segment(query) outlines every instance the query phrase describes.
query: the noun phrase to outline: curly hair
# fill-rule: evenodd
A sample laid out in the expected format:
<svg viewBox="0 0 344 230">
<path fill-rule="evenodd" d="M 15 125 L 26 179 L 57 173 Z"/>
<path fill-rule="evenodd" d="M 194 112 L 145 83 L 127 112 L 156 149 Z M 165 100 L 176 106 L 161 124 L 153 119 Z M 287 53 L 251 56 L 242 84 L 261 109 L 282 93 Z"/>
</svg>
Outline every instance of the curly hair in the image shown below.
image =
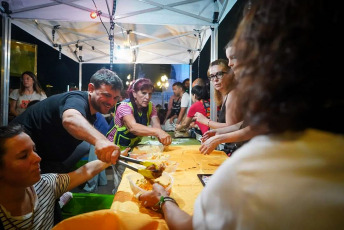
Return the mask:
<svg viewBox="0 0 344 230">
<path fill-rule="evenodd" d="M 342 53 L 337 49 L 342 42 L 339 36 L 332 36 L 341 28 L 340 21 L 341 9 L 329 1 L 321 0 L 261 0 L 253 3 L 247 11 L 237 30 L 233 43 L 235 48 L 237 61 L 236 70 L 236 77 L 239 83 L 235 92 L 237 114 L 241 111 L 246 111 L 244 120 L 254 128 L 266 127 L 273 133 L 280 133 L 288 130 L 301 131 L 307 128 L 314 128 L 329 131 L 343 133 L 343 110 L 344 101 L 340 79 L 338 75 L 341 71 L 341 63 L 340 58 L 334 58 Z"/>
</svg>

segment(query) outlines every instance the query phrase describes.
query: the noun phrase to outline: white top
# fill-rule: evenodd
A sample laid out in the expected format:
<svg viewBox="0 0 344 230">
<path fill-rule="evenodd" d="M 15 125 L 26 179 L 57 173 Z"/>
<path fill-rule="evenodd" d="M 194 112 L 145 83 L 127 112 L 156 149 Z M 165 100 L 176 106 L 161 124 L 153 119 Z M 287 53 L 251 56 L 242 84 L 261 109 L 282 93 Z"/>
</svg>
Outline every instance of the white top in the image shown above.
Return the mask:
<svg viewBox="0 0 344 230">
<path fill-rule="evenodd" d="M 234 155 L 224 162 L 214 174 L 205 188 L 195 202 L 193 221 L 194 229 L 310 229 L 344 229 L 344 136 L 315 130 L 307 130 L 301 133 L 291 133 L 282 135 L 258 136 L 236 151 Z"/>
<path fill-rule="evenodd" d="M 45 93 L 39 94 L 35 91 L 32 94 L 28 95 L 25 94 L 21 95 L 19 93 L 19 89 L 15 89 L 11 92 L 10 97 L 10 98 L 16 101 L 16 111 L 18 114 L 18 115 L 25 111 L 29 102 L 36 100 L 38 100 L 40 101 L 48 97 L 46 95 Z"/>
<path fill-rule="evenodd" d="M 183 96 L 182 94 L 181 103 L 181 107 L 185 107 L 189 108 L 190 106 L 190 97 L 188 93 L 186 92 L 184 92 Z"/>
</svg>

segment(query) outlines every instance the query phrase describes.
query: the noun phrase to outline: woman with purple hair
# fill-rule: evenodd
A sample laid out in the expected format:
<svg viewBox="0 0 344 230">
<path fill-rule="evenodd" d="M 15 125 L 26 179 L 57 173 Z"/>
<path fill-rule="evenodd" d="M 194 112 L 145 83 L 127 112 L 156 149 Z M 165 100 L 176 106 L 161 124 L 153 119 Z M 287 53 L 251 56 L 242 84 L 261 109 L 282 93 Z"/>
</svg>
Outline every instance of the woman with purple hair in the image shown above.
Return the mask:
<svg viewBox="0 0 344 230">
<path fill-rule="evenodd" d="M 150 101 L 154 90 L 154 87 L 150 79 L 142 78 L 137 80 L 130 85 L 127 91 L 129 98 L 124 100 L 116 105 L 114 116 L 114 125 L 107 134 L 107 138 L 115 143 L 122 150 L 135 147 L 141 140 L 143 136 L 154 136 L 158 138 L 159 142 L 166 146 L 171 144 L 172 140 L 171 136 L 161 129 L 160 122 L 156 109 L 152 102 Z M 117 164 L 112 166 L 114 173 L 114 187 L 113 193 L 116 193 L 118 187 L 122 178 L 122 175 L 125 169 L 125 166 Z"/>
<path fill-rule="evenodd" d="M 154 90 L 154 86 L 150 80 L 145 78 L 141 78 L 132 83 L 128 89 L 129 98 L 121 102 L 116 106 L 114 118 L 114 125 L 107 135 L 108 139 L 112 141 L 122 149 L 129 147 L 132 148 L 140 142 L 143 136 L 155 136 L 164 145 L 170 145 L 172 140 L 171 136 L 161 129 L 160 122 L 155 107 L 151 101 L 152 94 Z"/>
</svg>

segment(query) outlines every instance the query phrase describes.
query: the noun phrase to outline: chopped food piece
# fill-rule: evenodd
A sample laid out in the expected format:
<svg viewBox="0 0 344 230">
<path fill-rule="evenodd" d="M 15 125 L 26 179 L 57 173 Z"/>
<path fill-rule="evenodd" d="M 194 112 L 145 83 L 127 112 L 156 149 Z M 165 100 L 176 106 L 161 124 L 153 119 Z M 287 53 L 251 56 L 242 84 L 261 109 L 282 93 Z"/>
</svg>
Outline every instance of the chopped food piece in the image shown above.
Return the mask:
<svg viewBox="0 0 344 230">
<path fill-rule="evenodd" d="M 165 170 L 166 166 L 164 163 L 162 163 L 158 165 L 157 164 L 153 164 L 149 166 L 148 166 L 145 168 L 151 171 L 154 178 L 157 178 L 161 176 L 163 171 Z"/>
<path fill-rule="evenodd" d="M 170 180 L 168 178 L 164 177 L 159 177 L 161 178 L 150 180 L 150 179 L 148 180 L 144 178 L 140 179 L 137 180 L 136 183 L 137 186 L 147 191 L 149 191 L 153 189 L 153 185 L 154 183 L 158 183 L 164 187 L 166 189 L 170 184 Z"/>
</svg>

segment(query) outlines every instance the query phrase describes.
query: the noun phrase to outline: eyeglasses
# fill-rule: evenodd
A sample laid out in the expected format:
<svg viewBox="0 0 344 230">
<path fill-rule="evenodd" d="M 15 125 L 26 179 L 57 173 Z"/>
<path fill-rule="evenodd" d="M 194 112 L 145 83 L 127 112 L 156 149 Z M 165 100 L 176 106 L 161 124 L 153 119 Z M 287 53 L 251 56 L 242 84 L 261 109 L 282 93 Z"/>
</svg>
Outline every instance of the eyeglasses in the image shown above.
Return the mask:
<svg viewBox="0 0 344 230">
<path fill-rule="evenodd" d="M 215 78 L 219 80 L 220 79 L 222 79 L 223 75 L 229 72 L 218 71 L 220 72 L 218 72 L 215 74 L 213 74 L 209 75 L 208 79 L 211 81 L 214 81 L 215 79 Z"/>
</svg>

